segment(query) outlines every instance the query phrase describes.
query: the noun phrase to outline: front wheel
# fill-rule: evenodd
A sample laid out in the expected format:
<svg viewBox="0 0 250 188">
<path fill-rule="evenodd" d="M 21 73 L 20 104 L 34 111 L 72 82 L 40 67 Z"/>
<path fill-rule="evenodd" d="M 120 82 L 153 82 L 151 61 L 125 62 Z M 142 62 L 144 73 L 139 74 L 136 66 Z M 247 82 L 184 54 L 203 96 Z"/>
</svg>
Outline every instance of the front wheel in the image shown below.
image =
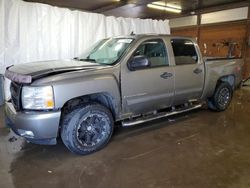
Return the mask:
<svg viewBox="0 0 250 188">
<path fill-rule="evenodd" d="M 208 105 L 209 109 L 216 111 L 222 111 L 226 110 L 230 103 L 232 99 L 233 94 L 233 90 L 230 84 L 226 82 L 222 82 L 217 86 L 215 91 L 212 97 L 208 99 Z"/>
<path fill-rule="evenodd" d="M 101 149 L 108 143 L 112 135 L 113 131 L 114 123 L 112 115 L 110 111 L 105 107 L 99 104 L 95 103 L 91 103 L 87 104 L 81 105 L 77 107 L 65 116 L 62 122 L 61 135 L 62 140 L 65 145 L 70 151 L 80 155 L 84 155 L 92 153 Z"/>
</svg>

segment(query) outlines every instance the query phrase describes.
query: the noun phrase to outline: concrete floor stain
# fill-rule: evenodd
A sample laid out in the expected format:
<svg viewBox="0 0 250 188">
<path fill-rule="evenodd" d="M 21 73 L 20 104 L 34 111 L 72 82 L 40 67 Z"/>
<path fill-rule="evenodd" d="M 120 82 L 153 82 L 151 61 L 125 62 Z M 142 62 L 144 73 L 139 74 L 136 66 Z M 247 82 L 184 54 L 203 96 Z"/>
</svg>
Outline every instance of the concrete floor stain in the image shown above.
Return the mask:
<svg viewBox="0 0 250 188">
<path fill-rule="evenodd" d="M 0 188 L 6 188 L 12 187 L 21 188 L 45 188 L 55 187 L 104 188 L 117 187 L 122 188 L 133 187 L 154 188 L 158 187 L 171 188 L 243 188 L 250 187 L 250 107 L 250 87 L 245 87 L 240 90 L 236 90 L 233 101 L 227 111 L 219 113 L 209 111 L 205 109 L 198 110 L 170 118 L 170 121 L 163 119 L 130 128 L 116 128 L 113 138 L 108 146 L 99 152 L 86 156 L 78 156 L 71 153 L 65 148 L 61 142 L 55 146 L 43 146 L 35 145 L 25 142 L 22 138 L 12 139 L 14 135 L 5 127 L 2 109 L 0 114 L 1 118 L 0 127 Z M 11 139 L 12 142 L 7 141 Z"/>
</svg>

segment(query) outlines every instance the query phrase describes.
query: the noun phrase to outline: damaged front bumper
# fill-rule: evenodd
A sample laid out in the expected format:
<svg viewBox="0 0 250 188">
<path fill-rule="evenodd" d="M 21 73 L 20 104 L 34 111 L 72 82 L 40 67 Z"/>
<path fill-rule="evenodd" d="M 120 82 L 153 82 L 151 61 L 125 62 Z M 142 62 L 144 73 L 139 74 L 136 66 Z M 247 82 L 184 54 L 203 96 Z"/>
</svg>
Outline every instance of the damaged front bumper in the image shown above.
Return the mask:
<svg viewBox="0 0 250 188">
<path fill-rule="evenodd" d="M 56 139 L 58 135 L 59 125 L 60 121 L 61 111 L 42 112 L 38 111 L 25 111 L 17 112 L 11 102 L 6 102 L 5 104 L 5 108 L 6 124 L 18 135 L 23 137 L 29 141 L 33 143 L 38 144 L 52 145 L 56 144 Z"/>
</svg>

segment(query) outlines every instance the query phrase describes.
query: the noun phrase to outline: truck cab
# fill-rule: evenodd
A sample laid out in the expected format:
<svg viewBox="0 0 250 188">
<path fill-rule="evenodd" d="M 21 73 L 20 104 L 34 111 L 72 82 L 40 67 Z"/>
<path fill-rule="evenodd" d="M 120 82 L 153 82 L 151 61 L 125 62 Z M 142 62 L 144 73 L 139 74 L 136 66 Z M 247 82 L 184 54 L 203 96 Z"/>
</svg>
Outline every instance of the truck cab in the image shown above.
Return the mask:
<svg viewBox="0 0 250 188">
<path fill-rule="evenodd" d="M 205 73 L 202 57 L 200 55 L 199 49 L 197 45 L 192 39 L 188 39 L 177 37 L 171 37 L 158 36 L 154 37 L 144 37 L 136 43 L 125 61 L 126 63 L 121 63 L 121 77 L 123 81 L 122 85 L 123 105 L 129 113 L 137 113 L 142 111 L 146 112 L 160 108 L 165 108 L 174 105 L 182 104 L 190 100 L 198 99 L 202 96 Z M 138 57 L 144 57 L 149 63 L 144 67 L 141 66 L 133 68 L 133 66 L 138 62 Z"/>
</svg>

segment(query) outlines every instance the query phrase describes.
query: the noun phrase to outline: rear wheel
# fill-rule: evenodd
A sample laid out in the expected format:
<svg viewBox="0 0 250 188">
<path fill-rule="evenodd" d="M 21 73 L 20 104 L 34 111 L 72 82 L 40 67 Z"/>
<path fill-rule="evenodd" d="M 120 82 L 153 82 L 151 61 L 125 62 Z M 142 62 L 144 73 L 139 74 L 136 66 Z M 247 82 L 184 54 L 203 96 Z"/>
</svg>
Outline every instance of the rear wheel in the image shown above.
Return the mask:
<svg viewBox="0 0 250 188">
<path fill-rule="evenodd" d="M 232 99 L 233 94 L 233 90 L 230 84 L 226 82 L 222 82 L 217 86 L 213 96 L 209 99 L 208 100 L 208 105 L 209 109 L 216 111 L 222 111 L 226 110 L 230 103 Z"/>
<path fill-rule="evenodd" d="M 99 104 L 93 103 L 88 103 L 90 104 L 81 105 L 77 107 L 65 116 L 62 123 L 61 134 L 62 140 L 66 147 L 72 152 L 82 155 L 90 154 L 103 148 L 109 141 L 112 135 L 113 131 L 113 124 L 114 124 L 112 115 L 110 111 L 105 107 Z"/>
</svg>

